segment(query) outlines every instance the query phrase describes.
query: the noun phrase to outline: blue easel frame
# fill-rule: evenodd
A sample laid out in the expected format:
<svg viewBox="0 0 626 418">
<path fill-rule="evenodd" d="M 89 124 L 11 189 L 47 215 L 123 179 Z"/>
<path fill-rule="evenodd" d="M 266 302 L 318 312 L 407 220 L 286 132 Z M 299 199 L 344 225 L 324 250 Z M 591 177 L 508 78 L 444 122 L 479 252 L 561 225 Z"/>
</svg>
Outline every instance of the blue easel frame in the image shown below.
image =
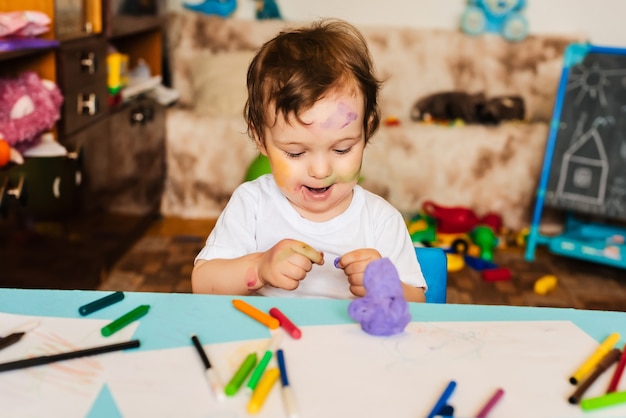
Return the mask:
<svg viewBox="0 0 626 418">
<path fill-rule="evenodd" d="M 547 245 L 550 250 L 555 253 L 610 265 L 626 269 L 626 244 L 620 244 L 619 240 L 626 239 L 626 229 L 602 224 L 584 224 L 577 221 L 569 214 L 563 234 L 553 237 L 544 236 L 539 233 L 539 227 L 543 210 L 558 133 L 568 80 L 571 67 L 582 62 L 589 53 L 615 54 L 626 55 L 626 48 L 609 47 L 577 43 L 567 46 L 564 56 L 564 62 L 552 116 L 540 180 L 538 186 L 533 215 L 526 244 L 525 259 L 533 262 L 537 245 Z"/>
</svg>

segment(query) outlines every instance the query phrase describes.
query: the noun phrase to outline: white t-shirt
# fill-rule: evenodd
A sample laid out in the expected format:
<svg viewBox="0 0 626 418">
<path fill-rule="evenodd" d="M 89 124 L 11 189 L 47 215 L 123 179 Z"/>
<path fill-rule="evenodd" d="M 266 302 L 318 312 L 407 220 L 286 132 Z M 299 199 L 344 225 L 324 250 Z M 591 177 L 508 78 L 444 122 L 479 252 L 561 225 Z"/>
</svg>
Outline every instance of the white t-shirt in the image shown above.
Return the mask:
<svg viewBox="0 0 626 418">
<path fill-rule="evenodd" d="M 355 298 L 350 292 L 347 277 L 342 269 L 334 267 L 334 260 L 346 253 L 357 249 L 374 248 L 384 257 L 388 257 L 398 270 L 401 281 L 413 286 L 426 288 L 425 280 L 415 254 L 414 248 L 404 220 L 400 212 L 383 199 L 357 185 L 349 208 L 343 213 L 331 220 L 324 222 L 313 222 L 302 217 L 281 193 L 272 175 L 268 174 L 241 185 L 236 189 L 196 259 L 227 259 L 236 258 L 250 253 L 266 251 L 282 239 L 293 239 L 303 241 L 324 254 L 324 266 L 315 264 L 296 290 L 289 291 L 266 285 L 257 292 L 265 296 L 347 298 Z"/>
</svg>

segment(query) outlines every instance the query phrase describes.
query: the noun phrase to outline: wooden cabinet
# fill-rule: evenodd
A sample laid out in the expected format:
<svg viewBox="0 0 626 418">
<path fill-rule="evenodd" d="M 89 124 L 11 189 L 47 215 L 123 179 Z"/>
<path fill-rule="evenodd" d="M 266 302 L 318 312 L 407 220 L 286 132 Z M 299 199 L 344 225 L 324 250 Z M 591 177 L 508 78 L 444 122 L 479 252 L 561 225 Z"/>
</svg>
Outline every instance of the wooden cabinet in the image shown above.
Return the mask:
<svg viewBox="0 0 626 418">
<path fill-rule="evenodd" d="M 128 56 L 129 70 L 141 62 L 147 63 L 153 75 L 162 75 L 164 15 L 161 0 L 153 0 L 160 6 L 152 8 L 149 14 L 126 13 L 119 6 L 134 1 L 98 0 L 0 0 L 0 11 L 34 10 L 46 13 L 52 20 L 52 30 L 40 37 L 51 42 L 48 46 L 0 53 L 0 77 L 13 77 L 25 71 L 34 71 L 41 77 L 55 82 L 60 88 L 64 97 L 60 119 L 52 130 L 55 140 L 69 151 L 78 175 L 72 176 L 64 171 L 65 178 L 76 178 L 75 189 L 68 192 L 64 187 L 57 187 L 69 200 L 46 215 L 46 208 L 52 208 L 48 203 L 37 201 L 42 187 L 49 183 L 55 184 L 51 168 L 42 167 L 36 175 L 46 179 L 28 187 L 28 199 L 18 200 L 6 190 L 14 190 L 15 182 L 33 162 L 22 167 L 10 166 L 0 168 L 0 187 L 5 186 L 0 195 L 0 253 L 14 255 L 0 272 L 0 286 L 70 288 L 94 288 L 101 276 L 147 227 L 158 214 L 165 173 L 165 148 L 164 108 L 142 93 L 118 103 L 112 100 L 107 83 L 107 54 L 114 50 Z M 36 252 L 57 255 L 58 265 L 25 266 L 23 262 L 31 250 L 33 239 L 41 245 Z M 150 0 L 137 0 L 137 5 L 152 4 Z M 37 177 L 27 174 L 27 185 Z"/>
<path fill-rule="evenodd" d="M 76 132 L 108 114 L 107 68 L 106 64 L 107 50 L 106 39 L 100 35 L 61 43 L 57 56 L 58 70 L 58 83 L 64 94 L 64 100 L 61 120 L 59 128 L 61 140 Z"/>
</svg>

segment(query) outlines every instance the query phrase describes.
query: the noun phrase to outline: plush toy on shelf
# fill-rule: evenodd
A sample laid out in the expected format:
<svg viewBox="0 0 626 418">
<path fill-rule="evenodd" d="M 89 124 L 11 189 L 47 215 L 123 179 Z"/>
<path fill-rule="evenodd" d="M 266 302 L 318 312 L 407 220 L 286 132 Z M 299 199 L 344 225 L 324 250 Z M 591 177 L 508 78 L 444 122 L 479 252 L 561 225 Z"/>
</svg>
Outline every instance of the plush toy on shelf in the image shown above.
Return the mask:
<svg viewBox="0 0 626 418">
<path fill-rule="evenodd" d="M 461 17 L 461 29 L 466 33 L 470 35 L 477 35 L 487 32 L 492 32 L 501 34 L 506 40 L 514 42 L 523 40 L 528 34 L 528 21 L 521 12 L 526 7 L 526 0 L 468 0 L 468 5 Z"/>
<path fill-rule="evenodd" d="M 14 78 L 8 78 L 0 79 L 0 138 L 7 142 L 10 147 L 22 152 L 37 144 L 41 139 L 41 135 L 53 128 L 60 116 L 60 109 L 63 102 L 63 97 L 57 85 L 53 82 L 41 79 L 35 72 L 27 71 Z"/>
</svg>

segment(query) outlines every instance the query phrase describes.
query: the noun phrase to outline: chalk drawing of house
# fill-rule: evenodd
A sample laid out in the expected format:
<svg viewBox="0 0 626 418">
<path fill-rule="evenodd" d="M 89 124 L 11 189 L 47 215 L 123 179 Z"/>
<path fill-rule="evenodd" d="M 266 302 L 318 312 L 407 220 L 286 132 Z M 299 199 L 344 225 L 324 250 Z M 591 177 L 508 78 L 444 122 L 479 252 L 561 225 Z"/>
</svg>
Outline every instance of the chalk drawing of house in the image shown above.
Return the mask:
<svg viewBox="0 0 626 418">
<path fill-rule="evenodd" d="M 590 130 L 585 133 L 569 147 L 563 155 L 558 184 L 556 190 L 557 198 L 579 203 L 583 203 L 595 205 L 603 205 L 607 186 L 609 163 L 599 130 L 597 126 L 609 123 L 605 118 L 599 117 L 594 122 Z"/>
</svg>

